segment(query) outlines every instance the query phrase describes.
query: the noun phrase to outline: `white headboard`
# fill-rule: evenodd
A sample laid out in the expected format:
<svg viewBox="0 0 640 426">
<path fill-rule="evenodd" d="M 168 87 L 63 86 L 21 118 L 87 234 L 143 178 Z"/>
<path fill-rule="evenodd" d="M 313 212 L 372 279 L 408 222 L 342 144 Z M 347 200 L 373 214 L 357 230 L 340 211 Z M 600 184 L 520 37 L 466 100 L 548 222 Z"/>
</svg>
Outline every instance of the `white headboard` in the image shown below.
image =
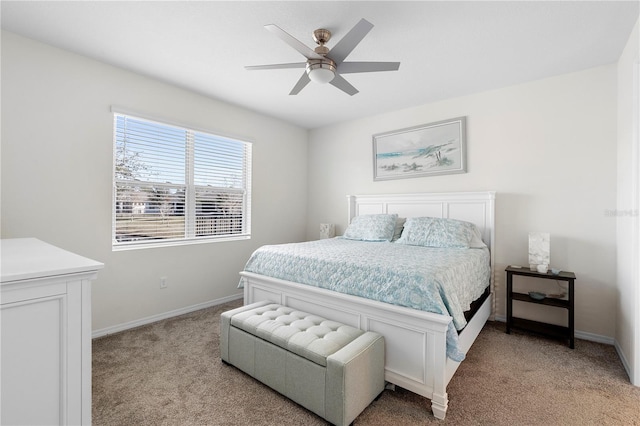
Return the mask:
<svg viewBox="0 0 640 426">
<path fill-rule="evenodd" d="M 495 191 L 486 191 L 484 192 L 431 193 L 371 195 L 348 195 L 348 224 L 354 216 L 365 214 L 397 213 L 399 217 L 420 217 L 424 216 L 455 219 L 474 223 L 481 232 L 483 240 L 490 250 L 492 272 L 491 277 L 491 283 L 493 288 L 494 275 L 495 217 Z"/>
<path fill-rule="evenodd" d="M 420 217 L 424 216 L 456 219 L 474 223 L 482 234 L 483 240 L 491 250 L 494 242 L 494 213 L 495 191 L 485 192 L 431 193 L 368 195 L 348 195 L 348 224 L 356 215 L 385 213 L 389 214 L 397 213 L 399 217 Z"/>
</svg>

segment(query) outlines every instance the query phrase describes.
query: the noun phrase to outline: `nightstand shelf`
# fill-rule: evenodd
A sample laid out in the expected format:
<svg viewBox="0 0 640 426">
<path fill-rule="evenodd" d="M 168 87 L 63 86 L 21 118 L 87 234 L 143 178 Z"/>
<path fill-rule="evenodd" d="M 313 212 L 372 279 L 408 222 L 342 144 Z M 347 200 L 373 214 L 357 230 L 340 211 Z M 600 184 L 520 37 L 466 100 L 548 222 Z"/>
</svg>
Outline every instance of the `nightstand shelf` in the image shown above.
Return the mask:
<svg viewBox="0 0 640 426">
<path fill-rule="evenodd" d="M 512 324 L 512 328 L 528 331 L 538 334 L 545 335 L 545 336 L 560 340 L 565 340 L 569 332 L 569 328 L 568 327 L 551 324 L 520 318 L 513 318 Z"/>
<path fill-rule="evenodd" d="M 558 307 L 565 308 L 569 308 L 569 302 L 567 299 L 547 298 L 540 300 L 533 299 L 527 294 L 512 292 L 512 299 L 521 301 L 525 302 Z"/>
<path fill-rule="evenodd" d="M 544 335 L 549 337 L 568 341 L 569 347 L 573 349 L 575 346 L 574 331 L 574 292 L 575 274 L 572 272 L 563 271 L 556 275 L 549 272 L 545 273 L 541 273 L 524 268 L 516 268 L 510 266 L 506 268 L 507 278 L 507 327 L 506 331 L 509 335 L 512 329 L 518 329 L 532 332 Z M 568 299 L 552 298 L 547 297 L 540 300 L 534 299 L 527 294 L 513 291 L 513 275 L 561 281 L 566 281 L 568 284 Z M 513 315 L 513 300 L 517 301 L 566 309 L 568 314 L 567 326 L 562 326 L 515 317 Z"/>
</svg>

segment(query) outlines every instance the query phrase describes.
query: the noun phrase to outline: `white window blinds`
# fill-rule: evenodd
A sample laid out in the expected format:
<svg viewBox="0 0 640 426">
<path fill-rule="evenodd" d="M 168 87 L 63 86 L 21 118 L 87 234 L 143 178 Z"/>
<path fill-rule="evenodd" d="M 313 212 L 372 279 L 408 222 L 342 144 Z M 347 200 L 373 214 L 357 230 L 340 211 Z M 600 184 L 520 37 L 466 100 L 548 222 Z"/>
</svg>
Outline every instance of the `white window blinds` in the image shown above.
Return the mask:
<svg viewBox="0 0 640 426">
<path fill-rule="evenodd" d="M 143 246 L 226 239 L 249 238 L 250 231 L 251 143 L 117 113 L 114 116 L 114 187 L 113 248 Z"/>
</svg>

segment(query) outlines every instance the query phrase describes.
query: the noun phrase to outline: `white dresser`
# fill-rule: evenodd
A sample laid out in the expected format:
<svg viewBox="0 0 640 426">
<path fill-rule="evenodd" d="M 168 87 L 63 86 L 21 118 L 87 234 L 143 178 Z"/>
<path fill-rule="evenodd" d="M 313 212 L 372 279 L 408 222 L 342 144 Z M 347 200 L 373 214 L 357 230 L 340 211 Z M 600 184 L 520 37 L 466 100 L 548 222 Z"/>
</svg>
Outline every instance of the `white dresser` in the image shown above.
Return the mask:
<svg viewBox="0 0 640 426">
<path fill-rule="evenodd" d="M 1 294 L 0 302 L 1 324 L 1 389 L 0 424 L 5 425 L 91 425 L 91 282 L 104 264 L 61 249 L 33 238 L 1 239 L 0 254 Z"/>
</svg>

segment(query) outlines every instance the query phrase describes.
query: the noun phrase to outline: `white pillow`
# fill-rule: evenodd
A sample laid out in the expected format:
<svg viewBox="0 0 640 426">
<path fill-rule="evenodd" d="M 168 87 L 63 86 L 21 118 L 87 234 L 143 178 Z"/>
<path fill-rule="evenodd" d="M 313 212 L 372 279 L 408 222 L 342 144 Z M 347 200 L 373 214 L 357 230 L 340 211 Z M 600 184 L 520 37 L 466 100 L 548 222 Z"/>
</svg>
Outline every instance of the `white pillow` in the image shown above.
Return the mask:
<svg viewBox="0 0 640 426">
<path fill-rule="evenodd" d="M 469 248 L 487 248 L 486 244 L 482 241 L 482 236 L 479 229 L 474 225 L 473 228 L 473 235 L 470 242 L 469 243 Z"/>
<path fill-rule="evenodd" d="M 396 243 L 429 247 L 458 248 L 469 248 L 478 245 L 478 239 L 482 242 L 478 232 L 474 224 L 468 222 L 444 218 L 422 217 L 407 218 L 401 238 Z"/>
<path fill-rule="evenodd" d="M 354 217 L 344 233 L 343 237 L 347 239 L 366 241 L 392 241 L 397 220 L 397 214 L 371 214 L 369 215 L 361 215 Z"/>
</svg>

